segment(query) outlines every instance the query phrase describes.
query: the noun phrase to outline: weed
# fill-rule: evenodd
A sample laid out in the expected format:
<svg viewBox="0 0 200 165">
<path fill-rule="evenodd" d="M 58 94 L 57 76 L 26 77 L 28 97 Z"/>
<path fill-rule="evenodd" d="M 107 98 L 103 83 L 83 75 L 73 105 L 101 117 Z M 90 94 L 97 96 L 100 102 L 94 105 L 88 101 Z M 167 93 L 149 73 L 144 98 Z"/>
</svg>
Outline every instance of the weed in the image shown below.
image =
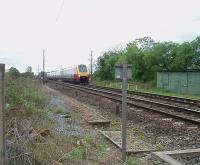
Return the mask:
<svg viewBox="0 0 200 165">
<path fill-rule="evenodd" d="M 84 147 L 80 146 L 81 147 L 78 147 L 74 149 L 70 152 L 70 155 L 74 157 L 74 158 L 81 159 L 82 159 L 84 154 L 85 154 L 85 150 Z"/>
<path fill-rule="evenodd" d="M 161 163 L 161 161 L 157 159 L 153 161 L 153 164 L 156 165 L 160 165 Z"/>
<path fill-rule="evenodd" d="M 72 128 L 66 128 L 63 130 L 68 131 L 70 132 L 71 131 L 76 131 L 76 129 Z"/>
<path fill-rule="evenodd" d="M 143 140 L 147 138 L 149 136 L 144 132 L 135 127 L 133 127 L 131 131 L 135 134 L 141 139 Z"/>
<path fill-rule="evenodd" d="M 54 112 L 52 113 L 59 114 L 63 113 L 63 109 L 59 108 L 52 108 L 54 109 L 50 109 Z"/>
<path fill-rule="evenodd" d="M 34 86 L 32 80 L 26 81 L 28 80 L 20 79 L 14 79 L 7 77 L 6 76 L 5 91 L 6 96 L 5 94 L 6 103 L 8 103 L 9 104 L 11 109 L 13 108 L 24 109 L 28 110 L 38 108 L 44 108 L 46 105 L 47 101 L 47 97 L 42 94 L 37 85 Z"/>
<path fill-rule="evenodd" d="M 155 146 L 158 150 L 162 150 L 166 147 L 164 146 L 163 145 L 159 143 L 160 144 L 155 144 Z"/>
<path fill-rule="evenodd" d="M 124 165 L 140 165 L 140 163 L 137 159 L 133 158 L 128 157 L 130 158 L 126 159 L 126 162 L 125 160 Z"/>
<path fill-rule="evenodd" d="M 69 112 L 63 109 L 59 108 L 49 108 L 49 113 L 57 114 L 64 115 L 67 117 L 67 118 L 72 116 L 71 112 Z"/>
<path fill-rule="evenodd" d="M 102 142 L 100 143 L 98 143 L 97 146 L 96 146 L 98 151 L 101 152 L 101 153 L 106 151 L 106 144 Z"/>
</svg>

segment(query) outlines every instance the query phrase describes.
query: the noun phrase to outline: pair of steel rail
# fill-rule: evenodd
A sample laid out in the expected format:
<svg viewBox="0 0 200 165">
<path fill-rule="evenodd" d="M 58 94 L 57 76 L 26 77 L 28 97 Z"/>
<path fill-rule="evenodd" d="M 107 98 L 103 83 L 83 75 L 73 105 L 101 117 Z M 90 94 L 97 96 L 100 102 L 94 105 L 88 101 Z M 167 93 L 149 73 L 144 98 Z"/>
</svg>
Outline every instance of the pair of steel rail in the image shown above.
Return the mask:
<svg viewBox="0 0 200 165">
<path fill-rule="evenodd" d="M 191 123 L 200 125 L 200 107 L 199 109 L 200 101 L 198 100 L 178 97 L 172 96 L 166 96 L 147 93 L 133 91 L 129 91 L 131 92 L 128 92 L 127 101 L 127 105 L 143 109 L 147 111 L 152 111 L 169 116 L 173 118 L 180 119 Z M 112 101 L 121 103 L 122 99 L 121 98 L 121 90 L 119 89 L 109 88 L 105 87 L 89 86 L 91 85 L 86 86 L 68 83 L 60 82 L 55 82 L 55 84 L 60 86 L 64 88 L 69 88 L 94 95 L 106 98 L 112 100 Z M 156 100 L 158 101 L 152 100 L 156 98 L 160 100 L 160 101 Z M 187 107 L 182 106 L 187 104 Z M 170 103 L 165 103 L 168 101 Z M 178 104 L 179 105 L 174 105 L 174 104 Z M 193 108 L 188 108 L 188 107 L 192 107 Z"/>
</svg>

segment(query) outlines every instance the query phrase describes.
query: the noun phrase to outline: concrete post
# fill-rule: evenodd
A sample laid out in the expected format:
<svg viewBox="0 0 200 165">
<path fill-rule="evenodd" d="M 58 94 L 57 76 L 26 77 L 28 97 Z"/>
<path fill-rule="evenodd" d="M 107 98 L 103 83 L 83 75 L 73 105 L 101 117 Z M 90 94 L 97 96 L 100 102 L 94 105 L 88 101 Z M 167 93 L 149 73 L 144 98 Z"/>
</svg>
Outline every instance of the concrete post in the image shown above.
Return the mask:
<svg viewBox="0 0 200 165">
<path fill-rule="evenodd" d="M 126 127 L 127 111 L 127 64 L 125 64 L 127 63 L 123 64 L 123 73 L 122 78 L 123 76 L 122 91 L 122 160 L 125 161 L 126 159 Z"/>
<path fill-rule="evenodd" d="M 5 120 L 4 122 L 5 118 L 4 109 L 5 107 L 4 98 L 5 100 L 4 95 L 4 78 L 5 68 L 5 64 L 0 64 L 0 165 L 5 165 Z"/>
</svg>

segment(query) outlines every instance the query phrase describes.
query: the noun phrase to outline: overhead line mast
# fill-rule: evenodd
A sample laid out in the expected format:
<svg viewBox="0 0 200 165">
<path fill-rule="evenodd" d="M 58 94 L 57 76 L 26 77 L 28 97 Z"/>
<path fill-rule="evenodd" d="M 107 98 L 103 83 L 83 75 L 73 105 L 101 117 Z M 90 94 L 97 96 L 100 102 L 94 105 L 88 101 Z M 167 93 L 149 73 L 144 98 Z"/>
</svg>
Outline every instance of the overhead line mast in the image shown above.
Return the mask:
<svg viewBox="0 0 200 165">
<path fill-rule="evenodd" d="M 45 83 L 45 72 L 44 74 L 45 70 L 45 50 L 43 50 L 43 86 Z"/>
<path fill-rule="evenodd" d="M 92 77 L 93 79 L 92 72 L 92 50 L 91 53 L 91 83 L 92 81 Z"/>
</svg>

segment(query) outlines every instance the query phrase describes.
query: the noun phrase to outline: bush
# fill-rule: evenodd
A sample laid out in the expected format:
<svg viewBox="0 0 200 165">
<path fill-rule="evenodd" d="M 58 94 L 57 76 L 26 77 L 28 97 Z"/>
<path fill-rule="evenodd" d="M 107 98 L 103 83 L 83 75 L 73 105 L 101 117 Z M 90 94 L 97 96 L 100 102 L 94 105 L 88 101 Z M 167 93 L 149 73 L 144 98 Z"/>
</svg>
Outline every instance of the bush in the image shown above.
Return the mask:
<svg viewBox="0 0 200 165">
<path fill-rule="evenodd" d="M 7 102 L 10 106 L 12 110 L 12 108 L 21 109 L 27 109 L 25 110 L 32 109 L 37 109 L 44 108 L 46 104 L 47 100 L 47 99 L 41 92 L 39 88 L 40 87 L 35 84 L 36 85 L 32 85 L 36 82 L 31 82 L 34 80 L 26 80 L 21 78 L 19 79 L 15 79 L 9 76 L 6 76 L 5 85 L 5 96 L 6 104 Z"/>
<path fill-rule="evenodd" d="M 20 72 L 16 69 L 17 68 L 11 67 L 8 72 L 9 76 L 13 78 L 17 78 L 20 77 Z"/>
<path fill-rule="evenodd" d="M 124 165 L 140 165 L 140 164 L 138 160 L 133 158 L 129 158 L 125 160 L 127 161 L 124 162 Z"/>
</svg>

